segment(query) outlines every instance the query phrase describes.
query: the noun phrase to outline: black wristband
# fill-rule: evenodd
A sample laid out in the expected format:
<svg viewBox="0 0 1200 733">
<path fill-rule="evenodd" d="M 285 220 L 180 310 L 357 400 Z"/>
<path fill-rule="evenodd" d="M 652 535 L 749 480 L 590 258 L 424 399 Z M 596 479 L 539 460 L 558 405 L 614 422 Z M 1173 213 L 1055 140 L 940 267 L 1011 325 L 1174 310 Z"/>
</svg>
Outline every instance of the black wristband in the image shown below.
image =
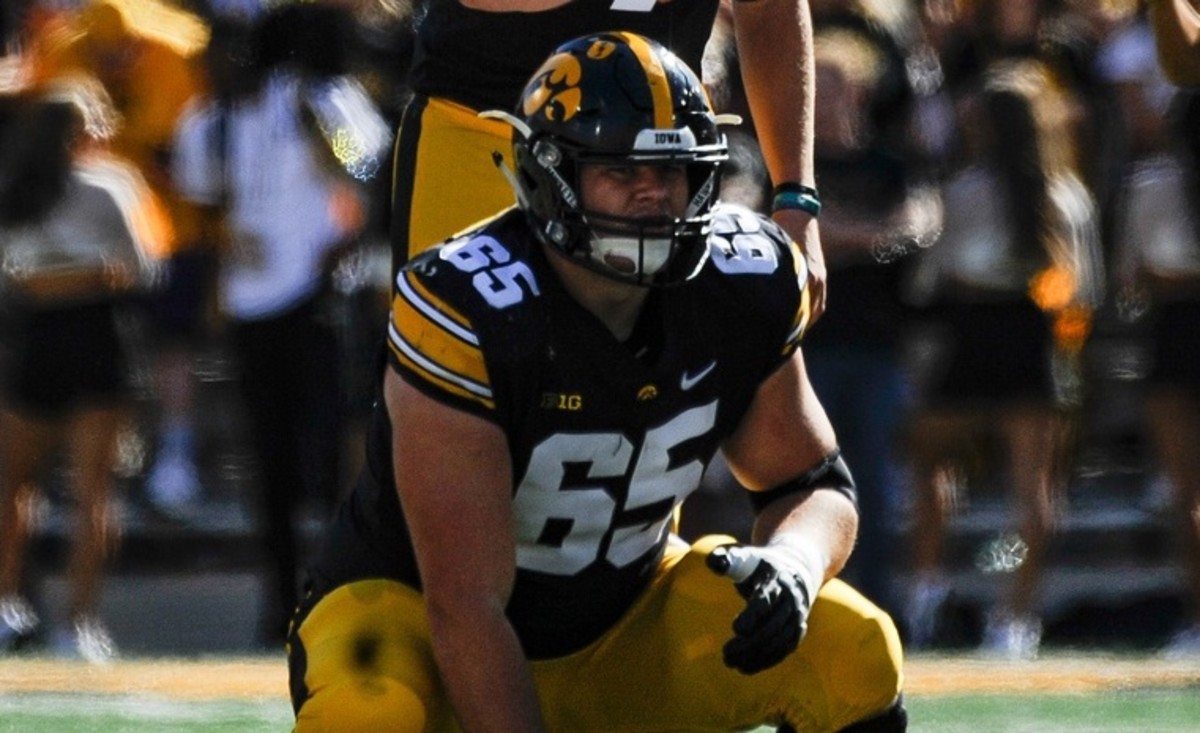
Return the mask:
<svg viewBox="0 0 1200 733">
<path fill-rule="evenodd" d="M 790 193 L 808 195 L 818 199 L 820 197 L 816 188 L 799 183 L 795 181 L 785 181 L 775 186 L 772 190 L 773 196 L 783 193 Z"/>
</svg>

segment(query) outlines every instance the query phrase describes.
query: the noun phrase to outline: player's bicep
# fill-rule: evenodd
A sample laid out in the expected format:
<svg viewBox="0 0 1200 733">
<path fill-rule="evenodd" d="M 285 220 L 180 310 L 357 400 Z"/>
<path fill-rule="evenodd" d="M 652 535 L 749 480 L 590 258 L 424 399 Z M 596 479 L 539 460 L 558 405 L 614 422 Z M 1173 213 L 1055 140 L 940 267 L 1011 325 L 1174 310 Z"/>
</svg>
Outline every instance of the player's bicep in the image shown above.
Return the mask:
<svg viewBox="0 0 1200 733">
<path fill-rule="evenodd" d="M 511 466 L 505 436 L 496 424 L 434 400 L 389 370 L 385 378 L 385 396 L 393 427 L 393 455 L 396 485 L 412 538 L 426 599 L 433 605 L 467 608 L 477 604 L 505 606 L 515 578 L 515 545 L 513 540 Z"/>
<path fill-rule="evenodd" d="M 801 350 L 797 351 L 760 385 L 753 401 L 733 434 L 725 442 L 722 448 L 731 471 L 742 484 L 752 490 L 767 489 L 805 473 L 836 449 L 834 430 L 808 379 Z"/>
</svg>

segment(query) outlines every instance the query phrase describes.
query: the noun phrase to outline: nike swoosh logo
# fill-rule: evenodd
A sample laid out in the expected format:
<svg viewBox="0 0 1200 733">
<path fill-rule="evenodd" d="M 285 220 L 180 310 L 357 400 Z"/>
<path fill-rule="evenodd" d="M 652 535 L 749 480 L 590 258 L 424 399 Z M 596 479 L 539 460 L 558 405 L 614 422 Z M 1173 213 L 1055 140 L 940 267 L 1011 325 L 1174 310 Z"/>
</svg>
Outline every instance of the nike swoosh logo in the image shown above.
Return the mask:
<svg viewBox="0 0 1200 733">
<path fill-rule="evenodd" d="M 714 360 L 695 374 L 690 374 L 685 371 L 681 377 L 680 384 L 681 390 L 686 391 L 691 389 L 709 375 L 715 368 L 718 363 Z"/>
</svg>

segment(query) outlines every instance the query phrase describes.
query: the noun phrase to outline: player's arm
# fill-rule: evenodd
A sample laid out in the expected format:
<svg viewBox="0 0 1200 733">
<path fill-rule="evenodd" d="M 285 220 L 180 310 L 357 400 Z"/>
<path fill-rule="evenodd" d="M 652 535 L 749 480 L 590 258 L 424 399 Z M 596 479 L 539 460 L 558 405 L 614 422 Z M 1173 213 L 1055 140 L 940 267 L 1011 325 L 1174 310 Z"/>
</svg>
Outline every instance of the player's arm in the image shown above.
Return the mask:
<svg viewBox="0 0 1200 733">
<path fill-rule="evenodd" d="M 393 454 L 397 489 L 409 526 L 422 581 L 435 659 L 447 692 L 463 730 L 532 733 L 545 730 L 532 679 L 518 640 L 504 613 L 515 579 L 515 548 L 512 515 L 512 478 L 506 438 L 495 424 L 429 398 L 389 369 L 385 379 L 385 399 L 394 426 Z"/>
<path fill-rule="evenodd" d="M 773 185 L 792 182 L 815 188 L 813 157 L 815 89 L 811 17 L 807 0 L 732 0 L 734 28 L 743 81 L 757 136 Z M 787 207 L 771 215 L 806 252 L 814 322 L 825 309 L 826 270 L 816 217 L 803 210 Z"/>
<path fill-rule="evenodd" d="M 1154 31 L 1160 63 L 1168 77 L 1173 83 L 1189 86 L 1200 86 L 1200 7 L 1195 0 L 1152 0 L 1149 4 L 1150 20 Z"/>
<path fill-rule="evenodd" d="M 753 541 L 757 544 L 799 541 L 817 548 L 825 558 L 818 584 L 839 573 L 850 554 L 857 532 L 857 509 L 844 490 L 824 486 L 822 481 L 815 482 L 814 489 L 778 490 L 823 464 L 837 449 L 834 430 L 808 379 L 801 350 L 797 352 L 762 384 L 749 410 L 736 431 L 726 442 L 723 448 L 730 469 L 742 485 L 753 491 L 774 493 L 774 497 L 762 507 L 754 525 Z"/>
<path fill-rule="evenodd" d="M 833 430 L 807 379 L 802 356 L 799 351 L 762 384 L 743 422 L 723 447 L 731 470 L 741 483 L 755 492 L 757 513 L 751 546 L 719 547 L 706 558 L 710 568 L 732 578 L 747 604 L 732 622 L 733 635 L 723 648 L 725 664 L 747 675 L 773 667 L 795 650 L 806 631 L 808 614 L 822 585 L 841 570 L 852 548 L 857 530 L 857 511 L 853 497 L 853 480 L 837 453 Z"/>
</svg>

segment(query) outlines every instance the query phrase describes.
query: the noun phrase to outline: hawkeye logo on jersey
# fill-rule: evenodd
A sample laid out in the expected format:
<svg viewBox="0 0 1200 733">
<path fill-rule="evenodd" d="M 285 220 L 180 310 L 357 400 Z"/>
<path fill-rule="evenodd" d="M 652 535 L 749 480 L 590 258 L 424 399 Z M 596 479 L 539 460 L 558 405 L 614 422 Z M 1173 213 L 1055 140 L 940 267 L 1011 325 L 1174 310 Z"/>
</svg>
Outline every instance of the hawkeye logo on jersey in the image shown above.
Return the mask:
<svg viewBox="0 0 1200 733">
<path fill-rule="evenodd" d="M 583 397 L 581 394 L 559 393 L 543 393 L 541 400 L 541 407 L 548 410 L 579 411 L 583 409 Z"/>
</svg>

